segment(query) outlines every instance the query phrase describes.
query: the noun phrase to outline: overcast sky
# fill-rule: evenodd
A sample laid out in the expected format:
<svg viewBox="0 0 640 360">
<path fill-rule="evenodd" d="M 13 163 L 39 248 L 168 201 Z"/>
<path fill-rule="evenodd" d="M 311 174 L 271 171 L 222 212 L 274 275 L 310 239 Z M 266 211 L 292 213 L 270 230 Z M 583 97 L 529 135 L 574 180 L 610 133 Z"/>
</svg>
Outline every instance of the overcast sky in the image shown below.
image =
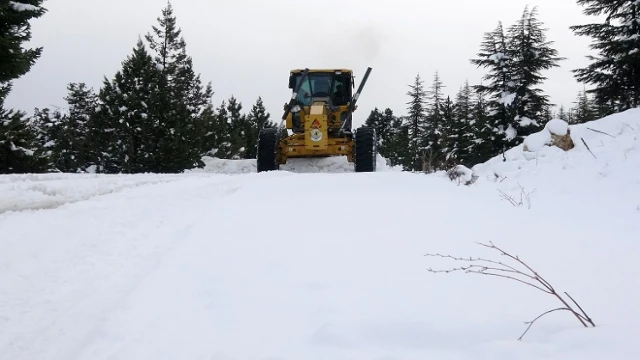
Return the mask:
<svg viewBox="0 0 640 360">
<path fill-rule="evenodd" d="M 216 105 L 233 95 L 241 101 L 247 111 L 260 95 L 274 118 L 281 118 L 283 104 L 289 99 L 290 91 L 287 87 L 289 70 L 295 68 L 333 67 L 352 68 L 356 73 L 357 85 L 368 65 L 373 70 L 359 103 L 355 124 L 361 124 L 373 107 L 392 108 L 397 115 L 405 115 L 408 86 L 419 72 L 428 85 L 437 70 L 446 86 L 445 93 L 453 97 L 467 78 L 471 84 L 478 83 L 483 73 L 468 61 L 478 52 L 484 33 L 493 30 L 500 20 L 507 27 L 518 19 L 526 5 L 538 7 L 539 16 L 549 30 L 547 34 L 565 60 L 561 67 L 544 73 L 549 79 L 544 87 L 555 103 L 570 106 L 581 87 L 574 79 L 570 70 L 586 64 L 589 40 L 575 36 L 569 29 L 570 25 L 591 21 L 574 0 L 454 0 L 438 1 L 416 0 L 375 1 L 351 0 L 298 1 L 288 0 L 171 0 L 187 45 L 187 52 L 193 57 L 196 70 L 206 82 L 211 81 L 215 92 L 214 101 Z M 111 78 L 134 48 L 138 37 L 150 32 L 167 0 L 57 0 L 44 2 L 48 12 L 40 19 L 33 21 L 33 38 L 30 46 L 44 46 L 44 53 L 31 72 L 15 82 L 13 91 L 6 102 L 8 106 L 31 112 L 34 107 L 65 107 L 66 85 L 70 82 L 84 82 L 98 90 L 105 75 Z"/>
</svg>

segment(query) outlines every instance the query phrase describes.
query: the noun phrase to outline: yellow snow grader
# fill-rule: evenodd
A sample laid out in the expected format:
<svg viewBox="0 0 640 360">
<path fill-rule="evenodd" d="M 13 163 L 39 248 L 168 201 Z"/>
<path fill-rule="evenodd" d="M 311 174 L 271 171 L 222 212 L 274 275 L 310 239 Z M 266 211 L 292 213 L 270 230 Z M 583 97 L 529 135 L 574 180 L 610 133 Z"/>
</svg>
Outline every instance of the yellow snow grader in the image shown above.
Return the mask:
<svg viewBox="0 0 640 360">
<path fill-rule="evenodd" d="M 375 172 L 376 168 L 377 143 L 375 129 L 371 127 L 363 126 L 352 132 L 352 116 L 357 107 L 357 101 L 372 69 L 369 66 L 355 94 L 352 93 L 355 83 L 353 72 L 348 69 L 298 69 L 290 71 L 289 88 L 293 91 L 290 101 L 284 105 L 284 112 L 280 127 L 266 128 L 260 131 L 258 141 L 257 172 L 278 170 L 281 164 L 286 164 L 288 158 L 312 158 L 336 156 L 346 156 L 348 161 L 353 164 L 355 172 Z M 287 131 L 281 125 L 286 122 L 286 127 Z"/>
</svg>

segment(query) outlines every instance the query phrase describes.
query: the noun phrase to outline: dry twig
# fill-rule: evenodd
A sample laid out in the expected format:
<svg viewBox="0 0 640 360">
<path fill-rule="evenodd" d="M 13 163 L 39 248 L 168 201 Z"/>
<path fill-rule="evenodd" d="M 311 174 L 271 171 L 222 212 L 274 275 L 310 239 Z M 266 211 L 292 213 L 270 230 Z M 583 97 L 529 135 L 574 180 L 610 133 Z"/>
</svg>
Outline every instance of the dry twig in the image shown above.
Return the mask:
<svg viewBox="0 0 640 360">
<path fill-rule="evenodd" d="M 613 138 L 615 138 L 615 137 L 605 132 L 598 130 L 587 127 L 587 129 L 595 132 L 603 134 L 609 136 Z"/>
<path fill-rule="evenodd" d="M 585 146 L 595 159 L 597 159 L 597 158 L 593 152 L 591 151 L 590 147 L 589 147 L 584 139 L 585 138 L 581 138 L 581 140 Z"/>
<path fill-rule="evenodd" d="M 529 286 L 555 297 L 561 302 L 563 306 L 552 310 L 546 311 L 530 321 L 524 323 L 528 325 L 524 332 L 517 340 L 521 340 L 535 322 L 543 316 L 556 311 L 568 311 L 572 313 L 581 324 L 585 327 L 591 326 L 595 328 L 595 324 L 578 303 L 566 292 L 563 292 L 577 308 L 579 310 L 574 309 L 555 289 L 548 281 L 517 256 L 512 255 L 494 245 L 491 241 L 489 244 L 477 243 L 482 246 L 498 251 L 502 255 L 514 261 L 516 265 L 509 265 L 503 262 L 489 259 L 468 257 L 470 258 L 455 257 L 450 255 L 432 254 L 426 254 L 425 256 L 445 258 L 456 261 L 470 263 L 469 265 L 442 270 L 435 270 L 429 267 L 428 271 L 432 273 L 442 273 L 461 272 L 492 276 L 513 280 Z"/>
</svg>

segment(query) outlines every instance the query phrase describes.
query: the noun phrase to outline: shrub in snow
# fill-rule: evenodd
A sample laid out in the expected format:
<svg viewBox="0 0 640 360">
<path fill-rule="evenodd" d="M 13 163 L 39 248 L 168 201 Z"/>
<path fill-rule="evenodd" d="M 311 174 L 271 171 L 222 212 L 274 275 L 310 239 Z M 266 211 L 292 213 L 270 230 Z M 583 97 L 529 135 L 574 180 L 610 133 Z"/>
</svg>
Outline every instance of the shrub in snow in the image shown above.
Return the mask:
<svg viewBox="0 0 640 360">
<path fill-rule="evenodd" d="M 478 175 L 474 171 L 463 165 L 458 165 L 446 172 L 450 180 L 455 181 L 457 180 L 459 185 L 462 181 L 466 185 L 470 185 L 474 183 L 478 179 Z"/>
<path fill-rule="evenodd" d="M 571 137 L 571 133 L 567 122 L 560 119 L 553 119 L 547 123 L 545 127 L 542 131 L 529 135 L 525 140 L 523 144 L 523 152 L 536 152 L 541 150 L 545 146 L 554 146 L 566 151 L 573 149 L 575 145 Z"/>
</svg>

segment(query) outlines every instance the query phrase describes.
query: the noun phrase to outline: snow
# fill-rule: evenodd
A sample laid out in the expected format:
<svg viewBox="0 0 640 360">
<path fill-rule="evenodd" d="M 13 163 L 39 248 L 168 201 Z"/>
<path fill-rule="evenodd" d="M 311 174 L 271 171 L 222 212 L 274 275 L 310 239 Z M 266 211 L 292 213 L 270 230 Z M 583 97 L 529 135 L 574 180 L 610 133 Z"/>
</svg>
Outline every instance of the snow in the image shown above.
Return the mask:
<svg viewBox="0 0 640 360">
<path fill-rule="evenodd" d="M 531 134 L 524 140 L 523 144 L 524 154 L 528 152 L 537 152 L 541 150 L 546 146 L 552 145 L 552 135 L 564 136 L 568 133 L 569 127 L 568 123 L 560 119 L 552 119 L 545 125 L 544 129 L 539 132 Z M 571 138 L 574 142 L 579 139 Z"/>
<path fill-rule="evenodd" d="M 640 229 L 640 108 L 570 128 L 576 147 L 566 152 L 551 146 L 540 147 L 534 159 L 525 155 L 520 146 L 472 169 L 477 181 L 464 186 L 442 174 L 415 174 L 391 170 L 380 157 L 380 173 L 355 174 L 339 159 L 290 163 L 281 171 L 255 174 L 253 161 L 206 158 L 206 168 L 177 175 L 115 175 L 75 174 L 14 175 L 0 177 L 0 249 L 0 354 L 7 359 L 97 359 L 307 360 L 478 359 L 569 360 L 636 359 L 640 349 L 635 330 L 640 314 L 640 292 L 637 288 Z M 423 256 L 428 253 L 507 259 L 475 242 L 492 242 L 529 263 L 563 295 L 566 290 L 594 320 L 596 328 L 585 328 L 569 312 L 554 312 L 538 320 L 520 342 L 526 321 L 561 305 L 555 297 L 509 279 L 461 273 L 433 274 L 428 269 L 445 269 L 458 265 L 450 259 Z"/>
<path fill-rule="evenodd" d="M 9 5 L 16 11 L 20 12 L 25 11 L 39 11 L 40 7 L 28 4 L 19 3 L 14 1 L 9 1 Z"/>
<path fill-rule="evenodd" d="M 565 136 L 567 134 L 568 128 L 568 124 L 566 121 L 559 119 L 551 119 L 545 126 L 546 130 L 551 133 L 557 135 L 561 136 Z"/>
</svg>

